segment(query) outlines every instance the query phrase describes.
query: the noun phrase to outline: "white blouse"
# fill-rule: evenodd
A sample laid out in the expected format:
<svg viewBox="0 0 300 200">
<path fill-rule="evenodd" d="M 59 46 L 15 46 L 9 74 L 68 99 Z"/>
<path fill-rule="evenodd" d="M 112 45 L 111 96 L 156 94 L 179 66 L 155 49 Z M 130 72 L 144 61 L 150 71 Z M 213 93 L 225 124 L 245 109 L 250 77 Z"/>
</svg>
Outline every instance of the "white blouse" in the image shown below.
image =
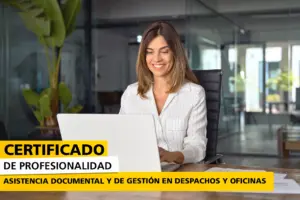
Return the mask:
<svg viewBox="0 0 300 200">
<path fill-rule="evenodd" d="M 146 93 L 147 99 L 142 99 L 137 93 L 138 84 L 136 83 L 129 85 L 122 95 L 120 114 L 151 114 L 154 116 L 158 146 L 168 151 L 179 151 L 183 153 L 184 157 L 184 163 L 194 163 L 201 162 L 205 157 L 206 153 L 207 137 L 206 138 L 207 116 L 205 94 L 204 89 L 199 85 L 189 82 L 184 84 L 178 92 L 169 94 L 165 104 L 159 116 L 158 114 L 152 88 Z"/>
</svg>

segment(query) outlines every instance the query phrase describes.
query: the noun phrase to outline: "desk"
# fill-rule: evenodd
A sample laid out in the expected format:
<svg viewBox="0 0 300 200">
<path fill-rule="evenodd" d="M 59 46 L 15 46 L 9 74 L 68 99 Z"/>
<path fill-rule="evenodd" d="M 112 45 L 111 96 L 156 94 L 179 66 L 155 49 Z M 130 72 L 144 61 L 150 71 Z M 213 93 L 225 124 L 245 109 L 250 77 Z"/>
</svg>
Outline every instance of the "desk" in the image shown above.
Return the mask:
<svg viewBox="0 0 300 200">
<path fill-rule="evenodd" d="M 300 128 L 298 127 L 282 127 L 277 130 L 277 131 L 278 153 L 280 157 L 282 157 L 286 158 L 289 157 L 290 151 L 300 151 Z"/>
<path fill-rule="evenodd" d="M 289 195 L 267 194 L 236 193 L 227 193 L 205 192 L 137 192 L 134 193 L 130 192 L 86 192 L 17 192 L 2 192 L 0 195 L 0 199 L 7 200 L 74 200 L 140 200 L 188 200 L 192 199 L 199 200 L 220 200 L 218 199 L 227 200 L 256 200 L 260 199 L 285 200 L 300 200 L 300 195 Z M 192 165 L 187 165 L 179 169 L 178 171 L 203 171 L 212 167 L 242 168 L 247 170 L 247 167 L 234 166 L 228 165 L 218 165 L 190 164 Z M 300 170 L 282 169 L 273 169 L 257 168 L 271 171 L 288 173 L 288 177 L 294 179 L 300 184 Z"/>
</svg>

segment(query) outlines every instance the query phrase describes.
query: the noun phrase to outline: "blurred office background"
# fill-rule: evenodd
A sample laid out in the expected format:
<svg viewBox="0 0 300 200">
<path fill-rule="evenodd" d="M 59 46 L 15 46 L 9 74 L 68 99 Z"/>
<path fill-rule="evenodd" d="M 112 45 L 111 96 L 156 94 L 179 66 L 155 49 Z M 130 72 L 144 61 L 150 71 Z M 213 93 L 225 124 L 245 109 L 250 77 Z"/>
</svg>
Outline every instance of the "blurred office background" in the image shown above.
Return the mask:
<svg viewBox="0 0 300 200">
<path fill-rule="evenodd" d="M 222 100 L 219 130 L 219 140 L 218 151 L 227 155 L 246 155 L 270 157 L 278 156 L 277 137 L 277 131 L 279 127 L 293 124 L 297 126 L 297 110 L 300 104 L 299 94 L 300 58 L 300 0 L 152 0 L 83 0 L 82 8 L 78 18 L 76 30 L 68 40 L 63 51 L 62 69 L 60 77 L 71 87 L 75 102 L 86 106 L 84 112 L 97 113 L 118 113 L 120 96 L 128 84 L 135 82 L 135 64 L 140 38 L 145 28 L 152 22 L 156 20 L 168 20 L 175 26 L 180 34 L 185 45 L 191 68 L 203 70 L 210 69 L 223 69 Z M 34 126 L 31 113 L 27 108 L 21 93 L 21 88 L 30 87 L 40 91 L 47 86 L 45 59 L 42 48 L 33 34 L 27 30 L 17 14 L 8 8 L 0 5 L 0 119 L 5 122 L 10 138 L 21 138 L 29 132 Z"/>
</svg>

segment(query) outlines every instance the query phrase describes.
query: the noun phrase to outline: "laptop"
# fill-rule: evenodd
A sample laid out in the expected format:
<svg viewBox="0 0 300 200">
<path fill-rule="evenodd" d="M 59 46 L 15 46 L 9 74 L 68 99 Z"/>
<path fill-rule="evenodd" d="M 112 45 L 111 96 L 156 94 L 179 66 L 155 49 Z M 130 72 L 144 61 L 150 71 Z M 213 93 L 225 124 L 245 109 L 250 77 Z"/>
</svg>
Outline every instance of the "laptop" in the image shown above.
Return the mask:
<svg viewBox="0 0 300 200">
<path fill-rule="evenodd" d="M 157 143 L 154 120 L 152 115 L 131 115 L 109 114 L 58 114 L 57 117 L 62 139 L 63 140 L 104 140 L 108 141 L 108 156 L 117 156 L 119 159 L 119 168 L 120 172 L 150 172 L 173 171 L 179 168 L 181 165 L 174 164 L 160 163 L 159 153 Z"/>
</svg>

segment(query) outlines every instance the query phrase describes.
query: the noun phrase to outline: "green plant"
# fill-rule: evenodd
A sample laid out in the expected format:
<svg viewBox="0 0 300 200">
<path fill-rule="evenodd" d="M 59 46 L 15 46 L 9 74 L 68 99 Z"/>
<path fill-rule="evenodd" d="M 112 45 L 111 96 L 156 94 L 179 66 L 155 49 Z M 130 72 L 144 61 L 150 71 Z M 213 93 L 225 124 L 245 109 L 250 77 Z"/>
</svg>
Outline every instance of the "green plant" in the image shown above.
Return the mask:
<svg viewBox="0 0 300 200">
<path fill-rule="evenodd" d="M 273 78 L 268 79 L 266 86 L 267 88 L 271 88 L 275 87 L 282 91 L 284 91 L 286 92 L 291 90 L 292 88 L 293 83 L 294 79 L 293 75 L 290 71 L 290 73 L 284 71 L 280 73 L 280 74 Z"/>
<path fill-rule="evenodd" d="M 245 79 L 240 75 L 242 74 L 238 74 L 234 77 L 236 88 L 236 92 L 244 92 L 245 90 Z"/>
<path fill-rule="evenodd" d="M 77 15 L 78 15 L 81 5 L 81 0 L 65 0 L 60 3 L 56 0 L 0 0 L 3 3 L 17 10 L 27 29 L 35 34 L 39 41 L 44 47 L 47 60 L 49 79 L 49 88 L 46 89 L 39 94 L 30 89 L 23 89 L 23 95 L 27 104 L 31 107 L 36 118 L 39 122 L 40 126 L 47 127 L 54 127 L 58 126 L 56 116 L 59 111 L 60 102 L 63 106 L 63 112 L 70 112 L 75 113 L 81 111 L 82 107 L 81 105 L 70 106 L 72 98 L 72 95 L 66 84 L 58 81 L 59 79 L 60 64 L 63 46 L 66 39 L 74 30 Z"/>
<path fill-rule="evenodd" d="M 270 94 L 266 96 L 266 101 L 269 102 L 279 102 L 280 100 L 280 95 L 278 94 Z"/>
</svg>

